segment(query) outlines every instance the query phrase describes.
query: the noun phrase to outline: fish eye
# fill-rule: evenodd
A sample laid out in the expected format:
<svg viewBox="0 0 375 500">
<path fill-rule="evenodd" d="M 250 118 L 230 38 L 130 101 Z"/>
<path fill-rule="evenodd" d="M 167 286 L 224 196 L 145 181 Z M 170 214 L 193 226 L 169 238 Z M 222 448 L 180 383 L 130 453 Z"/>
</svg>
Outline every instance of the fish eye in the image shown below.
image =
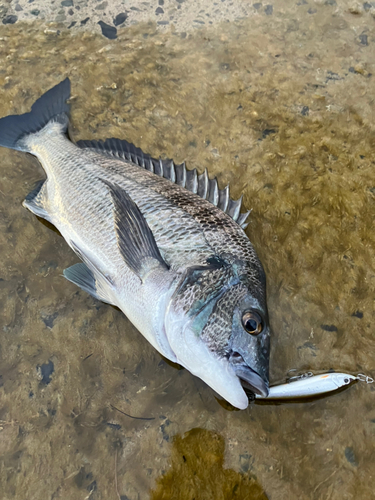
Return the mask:
<svg viewBox="0 0 375 500">
<path fill-rule="evenodd" d="M 345 384 L 348 384 L 349 383 L 349 379 L 347 378 L 344 379 Z"/>
<path fill-rule="evenodd" d="M 262 319 L 260 315 L 256 312 L 248 312 L 250 311 L 243 313 L 242 320 L 242 324 L 244 328 L 249 334 L 254 335 L 256 336 L 262 332 L 264 327 Z"/>
</svg>

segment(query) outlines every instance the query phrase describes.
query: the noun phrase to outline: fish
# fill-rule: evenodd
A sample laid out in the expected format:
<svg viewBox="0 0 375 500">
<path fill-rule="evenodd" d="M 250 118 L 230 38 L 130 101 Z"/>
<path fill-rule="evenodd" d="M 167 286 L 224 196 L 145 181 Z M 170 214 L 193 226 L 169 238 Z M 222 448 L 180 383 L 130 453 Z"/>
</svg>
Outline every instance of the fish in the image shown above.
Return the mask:
<svg viewBox="0 0 375 500">
<path fill-rule="evenodd" d="M 156 159 L 123 139 L 87 140 L 74 141 L 69 137 L 70 79 L 66 78 L 38 98 L 27 113 L 0 118 L 0 146 L 32 154 L 37 157 L 47 176 L 25 198 L 22 206 L 55 226 L 81 262 L 63 270 L 65 278 L 101 301 L 118 307 L 157 351 L 167 359 L 182 366 L 201 379 L 221 397 L 238 409 L 246 409 L 249 403 L 248 393 L 267 396 L 269 391 L 270 330 L 266 296 L 266 275 L 256 252 L 244 230 L 249 212 L 241 213 L 241 200 L 230 199 L 229 188 L 219 189 L 217 179 L 210 179 L 206 170 L 200 174 L 170 160 Z"/>
</svg>

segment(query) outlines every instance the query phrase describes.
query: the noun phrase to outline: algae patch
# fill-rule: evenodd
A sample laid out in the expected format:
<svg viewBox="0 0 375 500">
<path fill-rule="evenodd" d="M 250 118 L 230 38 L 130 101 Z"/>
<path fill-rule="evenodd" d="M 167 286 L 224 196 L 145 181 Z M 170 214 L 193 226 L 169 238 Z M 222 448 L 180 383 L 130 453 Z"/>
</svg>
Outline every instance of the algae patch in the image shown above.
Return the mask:
<svg viewBox="0 0 375 500">
<path fill-rule="evenodd" d="M 174 437 L 171 458 L 171 469 L 163 476 L 157 480 L 157 486 L 151 493 L 151 500 L 267 500 L 268 498 L 257 480 L 249 474 L 238 473 L 233 470 L 224 468 L 224 455 L 225 445 L 224 438 L 215 432 L 199 428 L 195 428 L 186 433 L 183 437 L 179 435 Z"/>
</svg>

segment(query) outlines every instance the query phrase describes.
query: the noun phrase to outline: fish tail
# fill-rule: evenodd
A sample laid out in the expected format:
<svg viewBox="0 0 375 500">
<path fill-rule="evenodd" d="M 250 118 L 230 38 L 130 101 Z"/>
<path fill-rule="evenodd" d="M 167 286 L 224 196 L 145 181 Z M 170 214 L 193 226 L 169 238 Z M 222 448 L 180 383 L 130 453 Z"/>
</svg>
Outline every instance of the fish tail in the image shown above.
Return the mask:
<svg viewBox="0 0 375 500">
<path fill-rule="evenodd" d="M 21 151 L 31 152 L 30 141 L 26 140 L 31 134 L 35 134 L 42 130 L 48 124 L 52 122 L 59 125 L 59 132 L 66 133 L 69 122 L 69 106 L 66 102 L 70 95 L 70 80 L 67 78 L 41 96 L 33 105 L 29 113 L 18 115 L 10 115 L 0 119 L 0 146 Z"/>
</svg>

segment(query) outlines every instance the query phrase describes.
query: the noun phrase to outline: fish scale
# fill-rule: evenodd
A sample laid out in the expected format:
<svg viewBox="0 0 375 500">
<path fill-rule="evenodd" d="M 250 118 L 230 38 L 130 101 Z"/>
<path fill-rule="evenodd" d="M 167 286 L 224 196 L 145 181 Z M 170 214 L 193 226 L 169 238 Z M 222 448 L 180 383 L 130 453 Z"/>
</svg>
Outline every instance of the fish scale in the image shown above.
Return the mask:
<svg viewBox="0 0 375 500">
<path fill-rule="evenodd" d="M 178 363 L 203 380 L 219 394 L 238 408 L 247 408 L 248 399 L 243 387 L 258 394 L 267 396 L 270 334 L 266 300 L 264 271 L 255 251 L 243 229 L 248 213 L 240 214 L 242 198 L 233 201 L 229 195 L 229 188 L 219 189 L 217 179 L 210 179 L 206 170 L 201 174 L 168 160 L 157 160 L 126 141 L 112 138 L 104 141 L 80 141 L 75 145 L 67 136 L 69 107 L 66 103 L 70 93 L 70 81 L 66 79 L 37 100 L 29 113 L 0 118 L 0 146 L 29 152 L 38 158 L 46 173 L 47 180 L 32 191 L 23 202 L 25 207 L 54 224 L 82 262 L 63 271 L 65 277 L 98 299 L 119 307 L 152 345 L 167 358 Z"/>
</svg>

